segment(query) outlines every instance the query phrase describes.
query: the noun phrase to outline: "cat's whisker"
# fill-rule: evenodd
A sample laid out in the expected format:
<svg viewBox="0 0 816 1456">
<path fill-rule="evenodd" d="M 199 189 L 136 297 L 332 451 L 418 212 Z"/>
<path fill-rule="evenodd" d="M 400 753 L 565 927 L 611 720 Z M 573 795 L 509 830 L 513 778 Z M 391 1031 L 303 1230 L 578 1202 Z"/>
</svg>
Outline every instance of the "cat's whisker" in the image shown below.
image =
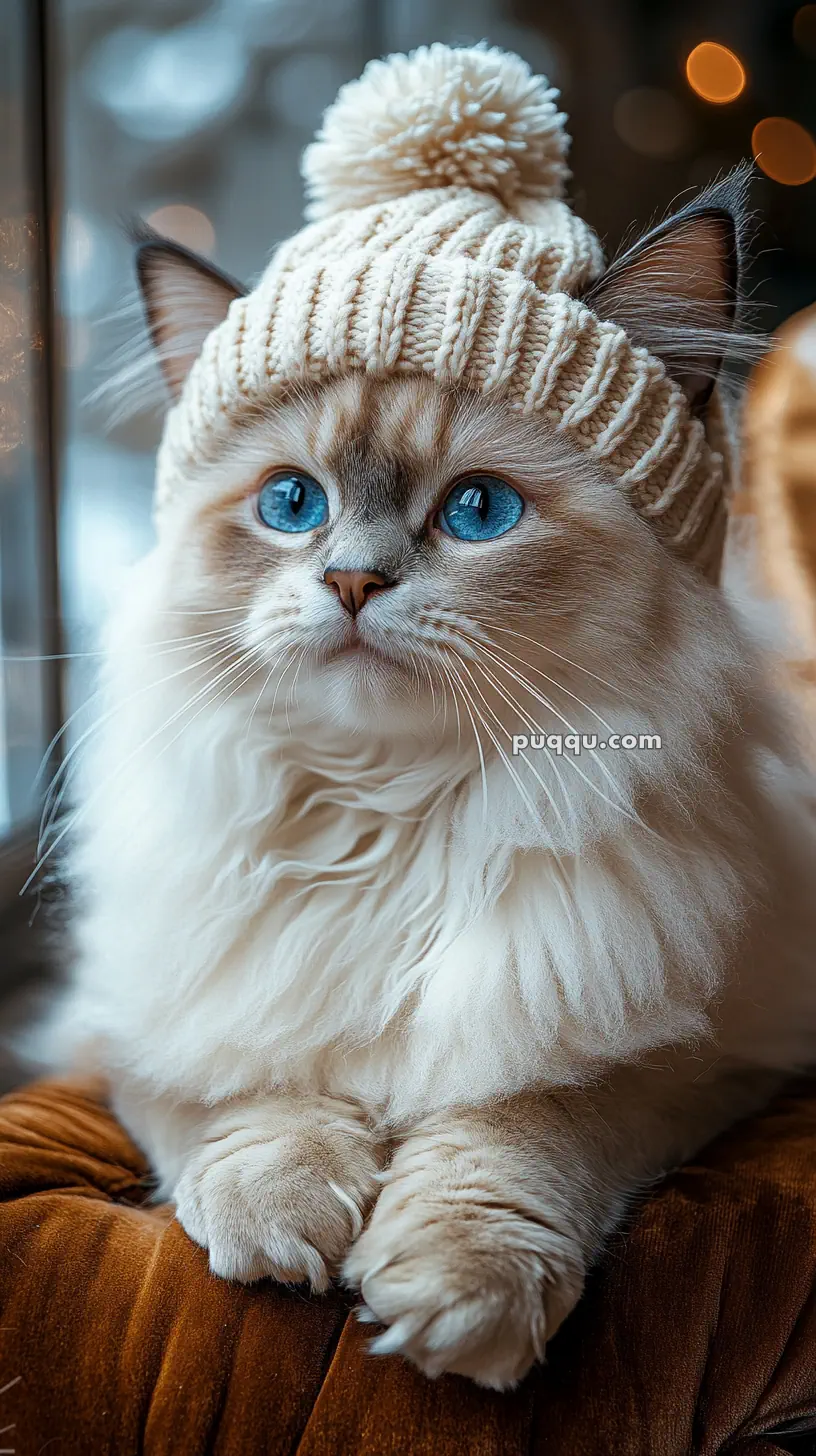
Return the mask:
<svg viewBox="0 0 816 1456">
<path fill-rule="evenodd" d="M 264 680 L 260 690 L 254 702 L 248 717 L 247 724 L 244 736 L 245 740 L 249 739 L 252 723 L 262 698 L 279 663 L 286 654 L 288 649 L 284 648 L 277 658 L 273 662 Z"/>
<path fill-rule="evenodd" d="M 449 707 L 448 694 L 448 685 L 446 681 L 440 677 L 440 686 L 442 694 L 443 706 L 443 723 L 442 728 L 443 738 L 446 733 Z M 459 719 L 457 713 L 457 748 L 460 741 L 460 728 Z"/>
<path fill-rule="evenodd" d="M 521 711 L 517 702 L 503 687 L 501 683 L 479 662 L 475 662 L 476 667 L 499 695 L 515 713 Z M 566 824 L 548 787 L 523 752 L 520 756 L 541 785 L 560 824 L 565 833 L 567 832 Z M 549 764 L 558 781 L 568 810 L 572 807 L 566 787 L 553 756 L 549 750 L 545 749 Z M 505 725 L 501 724 L 507 736 L 512 739 L 512 734 Z M 532 721 L 529 716 L 524 715 L 528 727 Z M 501 723 L 499 716 L 494 714 L 497 722 Z"/>
<path fill-rule="evenodd" d="M 506 764 L 512 777 L 522 792 L 522 796 L 538 827 L 546 829 L 544 822 L 534 804 L 524 790 L 497 737 L 479 706 L 474 696 L 469 690 L 460 673 L 449 664 L 459 685 L 466 706 L 470 704 L 480 723 L 500 757 Z M 472 683 L 476 696 L 480 698 L 495 719 L 495 716 L 468 669 L 465 660 L 458 653 L 453 653 L 462 669 L 467 671 Z"/>
<path fill-rule="evenodd" d="M 271 724 L 274 715 L 278 692 L 288 669 L 293 664 L 291 659 L 284 664 L 276 684 L 271 707 L 267 721 Z M 289 645 L 294 649 L 294 644 Z"/>
<path fill-rule="evenodd" d="M 458 682 L 463 695 L 463 703 L 471 723 L 478 751 L 481 777 L 482 797 L 482 812 L 483 822 L 487 821 L 488 793 L 487 784 L 486 767 L 483 747 L 462 681 L 452 664 L 448 663 L 446 669 L 451 671 Z"/>
<path fill-rule="evenodd" d="M 494 744 L 498 757 L 503 764 L 522 801 L 539 832 L 543 831 L 546 838 L 551 838 L 546 824 L 506 752 L 475 703 L 474 710 L 479 713 L 480 721 Z M 570 922 L 574 921 L 574 914 L 572 902 L 572 888 L 565 868 L 559 856 L 554 853 L 552 859 L 555 887 Z M 500 721 L 490 708 L 474 680 L 474 688 L 498 722 Z M 470 697 L 464 684 L 461 684 L 464 693 Z M 464 660 L 459 658 L 461 665 L 467 670 Z M 472 680 L 472 674 L 468 673 Z"/>
<path fill-rule="evenodd" d="M 124 653 L 129 649 L 104 648 L 67 653 L 45 655 L 41 654 L 25 655 L 13 653 L 0 654 L 0 664 L 28 663 L 68 662 L 95 659 L 109 660 L 116 657 L 120 651 Z M 163 649 L 173 649 L 181 650 L 193 643 L 214 639 L 222 634 L 222 629 L 214 628 L 204 632 L 166 639 L 147 644 L 146 656 L 154 656 L 165 655 Z"/>
<path fill-rule="evenodd" d="M 441 731 L 444 739 L 447 727 L 448 707 L 448 698 L 445 683 L 439 678 L 439 685 L 441 692 L 443 716 L 442 727 Z M 429 661 L 426 663 L 429 679 L 431 678 L 431 665 Z"/>
<path fill-rule="evenodd" d="M 38 843 L 38 861 L 19 893 L 23 895 L 65 837 L 83 818 L 83 810 L 90 807 L 97 797 L 96 793 L 92 794 L 84 801 L 83 806 L 70 817 L 47 849 L 43 851 L 43 840 L 53 827 L 60 804 L 64 796 L 68 781 L 66 777 L 55 806 L 46 825 L 41 828 Z M 114 774 L 107 779 L 102 787 L 106 787 L 116 775 Z M 72 748 L 72 755 L 81 745 L 81 740 Z M 101 726 L 96 723 L 93 727 Z M 133 757 L 132 753 L 128 760 Z"/>
<path fill-rule="evenodd" d="M 439 707 L 437 703 L 436 692 L 428 660 L 424 656 L 420 659 L 427 678 L 430 692 L 433 709 L 433 714 L 431 724 L 435 723 L 439 713 Z M 417 691 L 419 691 L 419 680 L 417 675 Z M 446 705 L 446 701 L 443 693 L 443 700 Z M 444 731 L 444 722 L 443 724 L 443 733 Z"/>
<path fill-rule="evenodd" d="M 199 633 L 194 633 L 176 638 L 147 644 L 144 655 L 151 659 L 184 651 L 187 647 L 199 644 L 203 646 L 223 640 L 227 641 L 239 638 L 243 635 L 242 624 L 225 624 L 224 627 L 215 628 Z M 115 652 L 110 655 L 116 657 Z"/>
<path fill-rule="evenodd" d="M 457 730 L 457 751 L 461 746 L 461 724 L 458 707 L 458 703 L 449 678 L 444 672 L 443 664 L 438 659 L 435 665 L 439 674 L 439 679 L 443 697 L 444 709 L 443 734 L 447 723 L 448 705 L 448 692 L 449 688 L 456 714 Z"/>
<path fill-rule="evenodd" d="M 24 894 L 67 836 L 87 815 L 99 798 L 124 771 L 138 754 L 142 752 L 183 714 L 193 706 L 226 676 L 242 667 L 248 658 L 258 649 L 250 648 L 187 701 L 135 748 L 93 792 L 85 798 L 81 807 L 72 815 L 47 848 L 39 856 L 34 868 L 19 891 L 20 896 Z M 185 723 L 183 731 L 190 725 Z"/>
<path fill-rule="evenodd" d="M 244 660 L 245 666 L 248 659 L 256 658 L 247 667 L 245 674 L 236 682 L 230 686 L 230 690 L 224 698 L 218 693 L 214 701 L 214 707 L 222 707 L 234 697 L 236 693 L 256 676 L 259 670 L 259 664 L 256 654 L 260 653 L 262 649 L 258 646 L 251 648 Z M 185 723 L 179 731 L 174 742 L 190 726 Z M 195 716 L 198 717 L 206 708 L 208 704 L 204 703 Z M 160 752 L 165 752 L 164 747 Z"/>
<path fill-rule="evenodd" d="M 456 716 L 457 728 L 457 749 L 461 744 L 461 721 L 458 698 L 455 692 L 452 689 L 452 697 Z M 445 679 L 450 686 L 450 680 L 446 672 Z M 444 672 L 444 666 L 440 663 L 443 668 Z"/>
<path fill-rule="evenodd" d="M 238 606 L 211 608 L 192 608 L 186 609 L 165 607 L 163 610 L 165 615 L 195 616 L 216 615 L 225 616 L 240 613 L 246 613 L 248 604 L 244 603 Z"/>
<path fill-rule="evenodd" d="M 481 714 L 480 720 L 493 742 L 497 752 L 536 826 L 551 842 L 551 836 L 544 820 L 499 741 Z M 555 872 L 554 883 L 565 911 L 571 923 L 574 923 L 574 909 L 572 901 L 572 887 L 561 857 L 554 850 L 551 862 Z M 474 680 L 464 660 L 460 657 L 460 663 L 470 677 L 476 691 L 482 699 L 491 714 L 502 727 L 501 721 L 487 702 Z M 548 789 L 530 763 L 525 761 L 544 790 L 550 803 L 563 826 L 563 821 Z"/>
<path fill-rule="evenodd" d="M 567 834 L 567 826 L 549 788 L 533 765 L 522 755 L 523 760 L 543 790 L 552 809 L 563 831 Z M 512 733 L 506 726 L 487 700 L 478 685 L 464 660 L 460 658 L 463 668 L 473 684 L 474 689 L 478 694 L 491 716 L 508 738 L 512 739 Z M 509 698 L 495 681 L 479 663 L 474 664 L 487 680 L 491 681 L 509 706 L 513 706 Z M 537 819 L 540 825 L 544 826 L 544 822 L 537 811 Z M 569 805 L 569 801 L 565 792 L 565 797 Z M 494 737 L 494 743 L 498 744 Z"/>
<path fill-rule="evenodd" d="M 287 693 L 285 701 L 285 712 L 287 727 L 290 737 L 292 733 L 290 717 L 290 706 L 297 706 L 296 699 L 296 695 L 297 683 L 301 668 L 309 650 L 306 644 L 301 649 L 296 662 L 293 678 Z"/>
<path fill-rule="evenodd" d="M 144 651 L 144 656 L 151 659 L 171 653 L 153 651 L 154 647 L 176 646 L 179 652 L 190 646 L 203 645 L 214 646 L 221 642 L 229 643 L 240 639 L 241 633 L 239 628 L 231 627 L 225 630 L 221 628 L 199 634 L 193 634 L 149 645 Z M 101 695 L 101 689 L 97 688 L 89 699 L 85 700 L 66 720 L 55 734 L 44 753 L 42 762 L 35 780 L 36 785 L 55 747 L 77 717 L 88 710 L 92 699 Z M 63 654 L 59 660 L 69 660 L 86 657 L 100 657 L 108 661 L 117 655 L 116 649 L 106 648 L 99 651 L 75 654 Z M 128 649 L 121 649 L 123 655 L 127 655 Z M 130 702 L 136 694 L 132 694 L 126 701 Z M 166 677 L 162 682 L 172 680 Z"/>
<path fill-rule="evenodd" d="M 595 750 L 589 749 L 589 753 L 607 779 L 624 802 L 615 802 L 586 775 L 577 763 L 573 755 L 568 755 L 565 760 L 593 792 L 612 808 L 643 828 L 642 822 L 637 814 L 633 813 L 625 801 L 620 786 Z M 552 704 L 540 697 L 532 687 L 512 669 L 495 658 L 496 664 L 512 678 L 536 700 L 558 715 Z M 528 714 L 527 723 L 544 737 L 547 731 Z M 525 710 L 514 696 L 511 705 L 524 716 Z M 576 729 L 572 728 L 565 719 L 560 719 L 568 727 L 570 732 L 577 733 Z"/>
<path fill-rule="evenodd" d="M 568 755 L 565 760 L 578 774 L 582 781 L 607 805 L 641 827 L 646 828 L 639 817 L 626 802 L 616 802 L 610 799 L 580 768 L 572 755 Z M 505 696 L 498 681 L 490 674 L 490 680 L 512 708 L 518 713 L 527 727 L 545 737 L 545 730 L 524 708 L 515 695 Z M 516 680 L 522 688 L 548 708 L 552 709 L 552 705 L 546 700 L 539 697 L 521 677 L 496 659 L 492 659 Z M 594 750 L 589 750 L 593 758 L 603 771 L 623 801 L 624 797 L 619 784 L 607 769 Z M 556 767 L 556 761 L 545 744 L 545 750 L 563 788 L 563 781 Z M 482 664 L 479 670 L 487 672 Z M 564 788 L 568 804 L 569 799 Z"/>
<path fill-rule="evenodd" d="M 75 721 L 90 709 L 94 700 L 101 695 L 99 688 L 70 715 L 55 733 L 44 752 L 32 786 L 36 790 L 49 763 L 56 747 Z M 210 642 L 222 637 L 224 641 L 238 638 L 240 634 L 236 628 L 223 635 L 219 629 L 215 629 L 212 635 L 208 633 L 178 639 L 181 650 L 190 643 L 199 641 L 205 638 Z M 129 695 L 122 703 L 117 705 L 117 709 L 130 703 L 139 693 Z M 94 654 L 64 654 L 64 660 L 69 660 L 77 656 L 97 656 Z M 103 718 L 96 721 L 92 727 L 99 726 L 107 719 Z M 111 654 L 103 650 L 98 655 L 106 657 Z M 165 655 L 162 653 L 151 654 L 156 656 Z M 179 671 L 188 670 L 184 668 Z"/>
<path fill-rule="evenodd" d="M 407 660 L 411 671 L 414 687 L 415 696 L 418 699 L 420 695 L 420 681 L 418 667 L 415 655 L 412 651 L 408 656 Z"/>
<path fill-rule="evenodd" d="M 65 721 L 55 733 L 44 752 L 34 780 L 33 786 L 36 791 L 40 783 L 54 751 L 60 741 L 71 726 L 81 715 L 89 710 L 95 698 L 99 696 L 99 689 L 90 698 L 81 704 Z"/>
<path fill-rule="evenodd" d="M 612 725 L 595 709 L 576 694 L 561 683 L 517 654 L 506 648 L 502 649 L 499 645 L 491 642 L 490 646 L 496 653 L 520 663 L 529 671 L 535 673 L 561 692 L 568 696 L 587 712 L 610 733 L 615 731 Z"/>
<path fill-rule="evenodd" d="M 559 722 L 571 733 L 578 735 L 578 729 L 565 717 L 551 700 L 543 695 L 522 675 L 505 661 L 500 651 L 495 645 L 489 647 L 476 639 L 479 647 L 491 660 L 514 680 L 532 697 L 554 715 Z M 593 748 L 588 751 L 602 773 L 615 791 L 623 797 L 619 784 Z M 531 723 L 540 734 L 545 735 L 545 728 L 530 718 Z M 574 766 L 589 785 L 597 792 L 601 792 L 573 763 Z M 611 725 L 607 724 L 598 714 L 594 714 L 610 732 L 615 732 Z M 517 661 L 527 664 L 515 654 L 509 654 Z M 556 687 L 562 686 L 552 678 L 547 678 Z M 589 713 L 594 711 L 586 704 L 581 704 Z M 478 661 L 478 655 L 475 645 L 470 643 Z M 582 703 L 574 694 L 570 694 L 577 702 Z M 519 704 L 515 705 L 519 711 Z"/>
<path fill-rule="evenodd" d="M 578 735 L 578 730 L 557 708 L 551 701 L 540 694 L 526 678 L 504 662 L 498 654 L 485 649 L 491 660 L 514 680 L 536 701 L 547 708 L 570 733 Z M 603 762 L 596 750 L 588 749 L 588 751 L 602 773 L 613 788 L 624 798 L 617 780 Z M 545 734 L 544 727 L 530 719 L 539 733 Z M 596 785 L 591 786 L 599 793 Z M 589 785 L 592 780 L 586 779 Z"/>
<path fill-rule="evenodd" d="M 443 687 L 451 689 L 451 696 L 454 706 L 456 716 L 457 730 L 457 749 L 461 748 L 461 722 L 458 699 L 449 675 L 446 670 L 446 665 L 443 657 L 438 647 L 435 652 L 435 660 L 443 675 L 444 679 Z M 447 692 L 445 692 L 445 700 L 447 704 Z"/>
<path fill-rule="evenodd" d="M 569 658 L 555 649 L 537 639 L 511 629 L 502 627 L 493 622 L 492 630 L 499 631 L 531 643 L 538 648 L 551 654 L 575 669 L 593 678 L 614 693 L 624 693 L 625 689 L 618 687 L 591 670 Z"/>
<path fill-rule="evenodd" d="M 230 686 L 230 690 L 224 698 L 219 691 L 213 700 L 207 702 L 206 695 L 208 689 L 204 687 L 184 708 L 196 705 L 203 696 L 204 701 L 200 703 L 192 718 L 182 724 L 176 733 L 167 743 L 163 744 L 152 760 L 153 765 L 164 755 L 209 707 L 222 707 L 244 686 L 258 673 L 257 655 L 263 649 L 256 645 L 249 648 L 230 668 L 230 672 L 247 669 L 232 685 L 225 681 L 224 686 Z M 139 752 L 176 720 L 180 717 L 184 710 L 179 710 L 140 746 Z M 223 672 L 215 682 L 227 676 Z"/>
<path fill-rule="evenodd" d="M 90 737 L 101 729 L 117 713 L 145 694 L 180 678 L 187 672 L 201 666 L 207 667 L 221 655 L 221 643 L 215 650 L 161 678 L 148 683 L 98 716 L 81 734 L 62 759 L 48 787 L 44 800 L 41 817 L 38 848 L 42 847 L 43 840 L 53 826 L 67 787 L 70 764 Z M 68 719 L 47 749 L 43 761 L 45 763 L 57 742 L 82 710 L 80 709 Z M 223 646 L 232 645 L 233 633 L 229 639 L 224 639 Z M 54 797 L 59 787 L 59 792 L 55 802 Z M 202 679 L 193 679 L 193 685 Z"/>
</svg>

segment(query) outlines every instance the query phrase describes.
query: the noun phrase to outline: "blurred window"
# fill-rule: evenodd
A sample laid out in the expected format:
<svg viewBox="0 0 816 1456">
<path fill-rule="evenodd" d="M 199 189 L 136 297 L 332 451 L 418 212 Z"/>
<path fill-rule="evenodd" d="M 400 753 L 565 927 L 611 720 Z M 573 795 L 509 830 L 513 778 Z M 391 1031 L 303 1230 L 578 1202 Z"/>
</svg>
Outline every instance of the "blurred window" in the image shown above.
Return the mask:
<svg viewBox="0 0 816 1456">
<path fill-rule="evenodd" d="M 39 82 L 39 6 L 32 0 L 5 0 L 0 9 L 0 644 L 0 845 L 22 826 L 30 826 L 36 811 L 36 777 L 45 746 L 54 665 L 44 662 L 48 595 L 48 495 L 50 480 L 42 323 L 39 317 L 43 258 Z"/>
</svg>

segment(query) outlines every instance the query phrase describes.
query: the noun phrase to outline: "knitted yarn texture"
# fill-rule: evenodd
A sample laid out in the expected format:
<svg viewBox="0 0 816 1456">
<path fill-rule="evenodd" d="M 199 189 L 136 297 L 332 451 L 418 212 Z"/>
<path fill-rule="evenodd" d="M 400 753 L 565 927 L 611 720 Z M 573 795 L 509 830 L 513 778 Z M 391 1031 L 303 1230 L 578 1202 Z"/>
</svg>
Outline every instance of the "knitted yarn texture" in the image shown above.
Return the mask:
<svg viewBox="0 0 816 1456">
<path fill-rule="evenodd" d="M 157 516 L 192 468 L 211 457 L 236 416 L 297 382 L 315 381 L 358 368 L 379 376 L 424 374 L 438 382 L 501 397 L 509 407 L 540 416 L 598 462 L 672 551 L 716 576 L 725 528 L 726 435 L 715 406 L 707 430 L 663 365 L 613 323 L 601 320 L 575 295 L 602 272 L 603 256 L 596 236 L 563 199 L 568 142 L 555 91 L 517 57 L 486 47 L 456 49 L 434 45 L 368 65 L 361 78 L 343 87 L 303 160 L 310 224 L 278 248 L 254 290 L 233 302 L 223 323 L 210 333 L 165 424 L 157 471 Z"/>
</svg>

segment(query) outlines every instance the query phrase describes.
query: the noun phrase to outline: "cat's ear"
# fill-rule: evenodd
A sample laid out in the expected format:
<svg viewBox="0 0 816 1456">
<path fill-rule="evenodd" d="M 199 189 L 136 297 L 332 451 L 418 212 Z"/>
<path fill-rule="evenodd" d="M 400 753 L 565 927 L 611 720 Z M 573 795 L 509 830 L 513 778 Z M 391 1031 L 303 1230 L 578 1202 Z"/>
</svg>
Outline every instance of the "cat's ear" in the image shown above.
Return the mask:
<svg viewBox="0 0 816 1456">
<path fill-rule="evenodd" d="M 242 285 L 187 248 L 156 233 L 141 221 L 130 226 L 131 238 L 135 246 L 135 267 L 153 346 L 171 395 L 176 398 L 208 333 L 224 319 L 232 301 L 248 292 Z"/>
<path fill-rule="evenodd" d="M 586 294 L 584 299 L 598 316 L 621 325 L 632 340 L 663 360 L 671 376 L 679 382 L 695 411 L 704 407 L 727 354 L 752 358 L 762 349 L 757 336 L 739 332 L 739 318 L 743 244 L 748 217 L 746 196 L 751 167 L 741 167 L 706 190 L 622 252 Z"/>
</svg>

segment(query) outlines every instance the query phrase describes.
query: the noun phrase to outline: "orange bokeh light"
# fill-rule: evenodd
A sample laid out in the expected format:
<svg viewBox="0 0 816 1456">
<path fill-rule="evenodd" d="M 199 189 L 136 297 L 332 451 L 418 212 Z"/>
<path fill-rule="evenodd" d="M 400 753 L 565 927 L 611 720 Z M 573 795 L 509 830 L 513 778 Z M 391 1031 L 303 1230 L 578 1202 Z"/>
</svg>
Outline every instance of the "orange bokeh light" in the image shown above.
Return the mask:
<svg viewBox="0 0 816 1456">
<path fill-rule="evenodd" d="M 725 46 L 715 42 L 702 42 L 691 51 L 686 61 L 686 74 L 689 84 L 696 93 L 705 100 L 715 104 L 725 104 L 734 100 L 744 91 L 747 80 L 745 68 L 737 55 Z"/>
<path fill-rule="evenodd" d="M 802 6 L 796 13 L 793 23 L 793 37 L 799 48 L 807 54 L 816 57 L 816 4 L 810 3 Z"/>
<path fill-rule="evenodd" d="M 783 117 L 770 117 L 762 120 L 754 127 L 752 135 L 752 151 L 758 165 L 770 178 L 785 185 L 795 186 L 810 182 L 816 175 L 816 142 L 811 134 L 797 122 Z"/>
</svg>

